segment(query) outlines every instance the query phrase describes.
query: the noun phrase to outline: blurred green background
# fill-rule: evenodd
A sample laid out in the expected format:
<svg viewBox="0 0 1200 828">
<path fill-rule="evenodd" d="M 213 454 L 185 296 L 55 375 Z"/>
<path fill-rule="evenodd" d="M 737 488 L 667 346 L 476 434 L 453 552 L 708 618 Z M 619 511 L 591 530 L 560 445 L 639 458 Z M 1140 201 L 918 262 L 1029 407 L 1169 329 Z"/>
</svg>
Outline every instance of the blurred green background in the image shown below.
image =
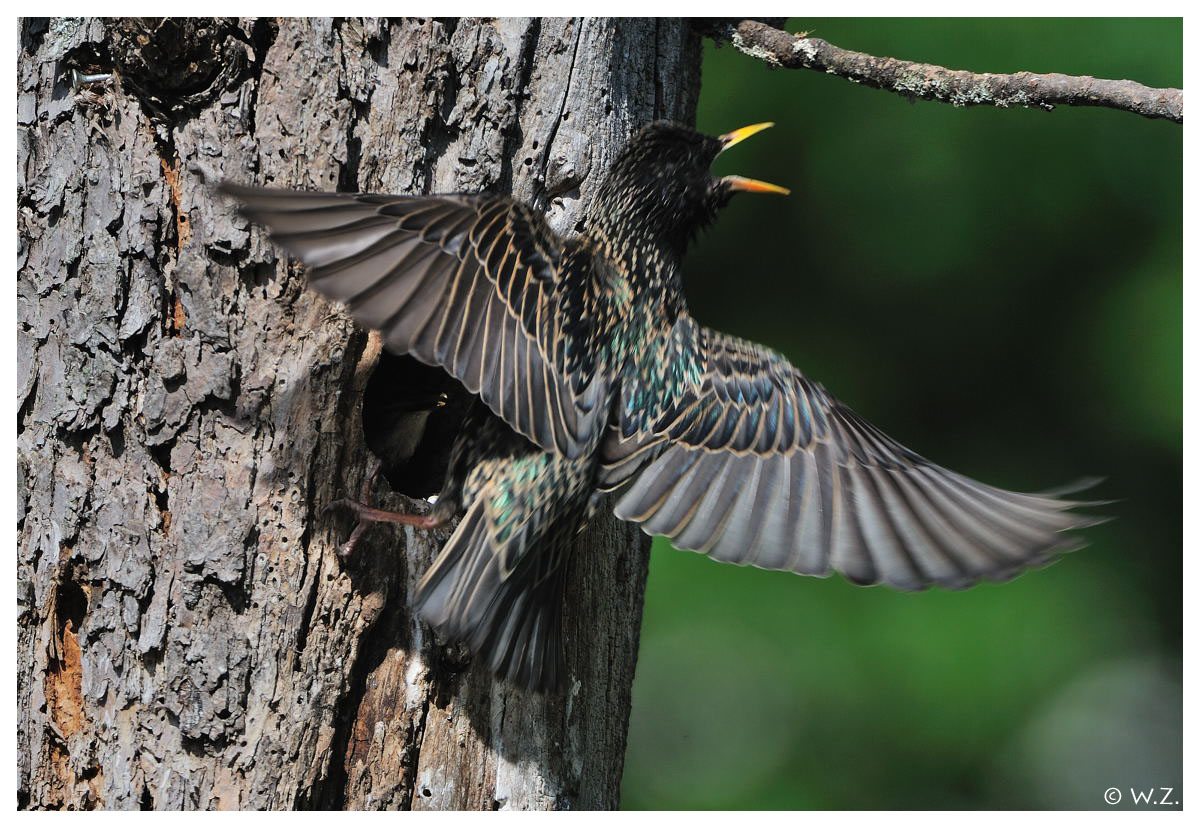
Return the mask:
<svg viewBox="0 0 1200 828">
<path fill-rule="evenodd" d="M 715 170 L 766 179 L 794 189 L 791 198 L 744 196 L 735 201 L 689 257 L 685 282 L 693 314 L 703 323 L 772 345 L 886 432 L 943 465 L 1010 489 L 1039 491 L 1089 474 L 1107 477 L 1094 495 L 1121 501 L 1102 510 L 1118 519 L 1086 532 L 1090 547 L 1009 584 L 913 595 L 722 564 L 655 542 L 623 787 L 625 808 L 1104 808 L 1103 791 L 1155 786 L 1181 787 L 1182 127 L 1120 111 L 1063 107 L 1051 113 L 915 103 L 812 71 L 774 71 L 731 48 L 707 47 L 698 126 L 710 134 L 769 119 L 779 124 L 718 160 Z M 1182 86 L 1182 23 L 1177 20 L 803 20 L 788 23 L 845 48 L 980 71 L 1039 71 L 1134 79 L 1151 86 Z"/>
</svg>

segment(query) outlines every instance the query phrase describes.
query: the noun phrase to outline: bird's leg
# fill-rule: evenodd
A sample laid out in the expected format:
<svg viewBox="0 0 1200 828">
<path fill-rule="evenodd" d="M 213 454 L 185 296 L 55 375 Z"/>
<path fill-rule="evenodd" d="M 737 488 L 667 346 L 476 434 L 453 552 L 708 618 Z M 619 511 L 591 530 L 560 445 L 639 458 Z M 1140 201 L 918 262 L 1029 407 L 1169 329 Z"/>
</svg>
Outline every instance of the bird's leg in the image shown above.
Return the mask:
<svg viewBox="0 0 1200 828">
<path fill-rule="evenodd" d="M 345 507 L 350 509 L 358 515 L 360 524 L 378 522 L 387 522 L 413 526 L 417 528 L 428 529 L 438 528 L 447 521 L 437 519 L 433 514 L 425 515 L 411 514 L 380 509 L 368 506 L 358 501 L 347 499 L 342 499 L 331 504 L 332 507 Z"/>
<path fill-rule="evenodd" d="M 441 527 L 447 522 L 447 518 L 437 516 L 437 512 L 427 515 L 410 514 L 380 509 L 369 506 L 362 502 L 367 499 L 375 481 L 380 474 L 381 468 L 376 470 L 364 484 L 361 499 L 357 500 L 346 498 L 332 502 L 326 508 L 326 512 L 342 506 L 355 512 L 358 520 L 348 540 L 337 549 L 338 557 L 345 561 L 349 558 L 361 537 L 370 524 L 380 522 L 387 522 L 411 526 L 422 529 L 432 529 Z"/>
</svg>

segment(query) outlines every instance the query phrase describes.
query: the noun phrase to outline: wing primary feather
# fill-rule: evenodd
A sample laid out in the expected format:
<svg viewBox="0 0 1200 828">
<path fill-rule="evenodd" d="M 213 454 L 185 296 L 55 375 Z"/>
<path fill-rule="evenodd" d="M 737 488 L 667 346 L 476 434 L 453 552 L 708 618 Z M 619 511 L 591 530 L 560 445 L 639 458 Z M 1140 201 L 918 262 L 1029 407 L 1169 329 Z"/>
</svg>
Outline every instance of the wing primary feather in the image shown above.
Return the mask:
<svg viewBox="0 0 1200 828">
<path fill-rule="evenodd" d="M 828 576 L 831 571 L 828 540 L 832 531 L 831 482 L 827 469 L 823 475 L 821 463 L 816 454 L 805 452 L 791 454 L 791 463 L 800 467 L 793 473 L 798 481 L 793 487 L 802 487 L 789 523 L 788 532 L 795 546 L 787 565 L 788 570 L 823 577 Z"/>
<path fill-rule="evenodd" d="M 530 435 L 534 434 L 531 413 L 524 399 L 525 395 L 523 386 L 527 379 L 527 355 L 525 346 L 527 342 L 521 331 L 514 326 L 510 326 L 508 339 L 510 346 L 510 368 L 511 386 L 506 402 L 512 422 L 520 433 Z"/>
<path fill-rule="evenodd" d="M 746 487 L 745 463 L 752 462 L 755 458 L 729 453 L 723 455 L 711 455 L 715 457 L 721 456 L 725 466 L 721 480 L 714 488 L 725 497 L 726 503 L 720 514 L 721 529 L 718 540 L 710 549 L 707 554 L 719 560 L 742 565 L 746 564 L 745 555 L 748 543 L 746 521 L 736 519 Z"/>
<path fill-rule="evenodd" d="M 310 267 L 334 269 L 343 261 L 353 263 L 360 256 L 371 256 L 388 246 L 395 231 L 394 221 L 381 217 L 363 218 L 354 224 L 322 232 L 310 232 L 293 234 L 273 233 L 271 237 Z"/>
<path fill-rule="evenodd" d="M 855 514 L 859 506 L 859 494 L 854 486 L 854 481 L 845 468 L 839 468 L 835 463 L 834 504 L 834 541 L 831 547 L 831 562 L 834 569 L 840 572 L 853 582 L 866 585 L 878 582 L 878 573 L 875 563 L 862 535 Z"/>
<path fill-rule="evenodd" d="M 859 530 L 873 562 L 878 579 L 894 587 L 908 591 L 920 590 L 925 584 L 925 580 L 893 525 L 883 500 L 867 467 L 857 467 L 848 471 L 854 479 L 854 489 L 856 493 L 856 504 L 855 515 Z"/>
<path fill-rule="evenodd" d="M 935 466 L 936 472 L 932 469 L 927 470 L 930 475 L 937 477 L 939 483 L 963 508 L 991 530 L 1004 536 L 1015 549 L 1024 550 L 1034 546 L 1045 545 L 1057 532 L 1070 526 L 1070 516 L 1052 513 L 1068 519 L 1055 526 L 1038 527 L 1032 524 L 1031 517 L 1024 521 L 1015 520 L 1011 515 L 1012 508 L 1001 501 L 990 500 L 976 487 L 964 486 L 953 473 L 945 472 Z"/>
<path fill-rule="evenodd" d="M 921 511 L 932 507 L 914 504 L 911 491 L 906 491 L 904 484 L 905 475 L 872 467 L 868 471 L 885 504 L 885 511 L 922 576 L 922 580 L 935 582 L 942 585 L 956 586 L 966 579 L 967 575 L 962 566 L 942 548 L 942 544 L 928 531 L 921 518 Z"/>
<path fill-rule="evenodd" d="M 489 366 L 489 359 L 494 347 L 493 342 L 494 336 L 490 293 L 481 292 L 481 296 L 472 298 L 472 318 L 478 322 L 468 330 L 468 326 L 464 326 L 464 339 L 459 346 L 460 352 L 464 354 L 466 362 L 462 376 L 464 385 L 472 393 L 479 394 L 482 388 L 485 374 L 485 366 Z M 474 304 L 477 298 L 479 303 L 477 311 Z"/>
<path fill-rule="evenodd" d="M 990 527 L 965 508 L 961 499 L 948 490 L 943 478 L 926 467 L 915 467 L 911 479 L 919 483 L 931 500 L 937 503 L 941 513 L 957 531 L 966 534 L 970 542 L 996 560 L 999 567 L 1020 564 L 1024 556 L 1022 546 L 1014 543 L 1008 536 Z"/>
<path fill-rule="evenodd" d="M 482 276 L 481 269 L 469 260 L 465 259 L 460 262 L 454 281 L 465 286 L 461 298 L 456 301 L 461 310 L 456 318 L 449 310 L 442 324 L 445 330 L 439 333 L 439 342 L 444 335 L 451 344 L 449 348 L 458 376 L 462 377 L 465 385 L 469 380 L 477 387 L 482 384 L 483 378 L 481 370 L 483 354 L 489 343 L 490 292 L 479 283 Z"/>
<path fill-rule="evenodd" d="M 375 209 L 367 205 L 340 202 L 332 205 L 319 206 L 301 210 L 282 210 L 276 209 L 250 210 L 251 217 L 272 227 L 272 237 L 280 239 L 309 234 L 316 236 L 328 233 L 335 233 L 364 221 L 376 220 L 380 217 Z M 395 225 L 385 219 L 388 224 Z"/>
<path fill-rule="evenodd" d="M 716 487 L 715 477 L 724 467 L 711 456 L 701 454 L 701 462 L 697 464 L 695 473 L 688 482 L 688 488 L 678 496 L 695 505 L 688 514 L 688 520 L 681 522 L 670 534 L 673 544 L 684 550 L 697 550 L 712 541 L 717 522 L 713 517 L 713 505 L 718 494 L 714 491 Z"/>
<path fill-rule="evenodd" d="M 733 514 L 732 502 L 726 500 L 724 508 L 717 506 L 719 510 L 710 512 L 710 522 L 712 526 L 709 538 L 701 545 L 697 547 L 697 551 L 720 560 L 715 551 L 717 546 L 722 540 L 728 527 Z"/>
<path fill-rule="evenodd" d="M 701 498 L 690 497 L 691 484 L 699 478 L 702 486 L 705 478 L 704 470 L 706 457 L 693 464 L 685 474 L 680 475 L 673 480 L 667 493 L 658 503 L 653 513 L 645 522 L 645 529 L 653 534 L 674 538 L 701 506 Z"/>
<path fill-rule="evenodd" d="M 803 488 L 797 489 L 791 467 L 797 458 L 789 453 L 762 458 L 759 462 L 769 469 L 769 474 L 759 485 L 774 491 L 774 497 L 767 506 L 762 533 L 757 541 L 760 546 L 759 566 L 772 569 L 791 569 L 790 562 L 796 550 L 797 538 L 791 533 L 792 513 L 800 508 L 799 499 L 803 497 Z"/>
<path fill-rule="evenodd" d="M 665 454 L 649 466 L 635 481 L 631 487 L 618 502 L 614 512 L 623 519 L 642 523 L 655 513 L 669 494 L 675 482 L 690 470 L 699 460 L 699 453 L 680 452 L 676 454 Z"/>
<path fill-rule="evenodd" d="M 687 477 L 678 480 L 669 497 L 660 510 L 646 525 L 656 534 L 662 535 L 674 540 L 686 534 L 687 530 L 699 516 L 706 487 L 710 484 L 709 475 L 705 474 L 707 464 L 703 460 L 690 470 Z"/>
<path fill-rule="evenodd" d="M 401 316 L 427 277 L 427 269 L 433 258 L 432 254 L 418 249 L 413 256 L 397 262 L 368 288 L 348 297 L 338 296 L 344 281 L 354 271 L 345 271 L 338 274 L 326 284 L 313 283 L 317 289 L 343 300 L 356 320 L 366 327 L 378 330 L 385 330 Z M 326 275 L 320 270 L 314 272 L 314 278 L 321 279 Z M 325 290 L 329 286 L 335 286 L 340 290 Z M 370 274 L 364 267 L 360 272 L 364 274 Z"/>
<path fill-rule="evenodd" d="M 975 579 L 979 574 L 1012 565 L 1010 559 L 987 546 L 976 536 L 969 534 L 955 517 L 955 510 L 937 489 L 929 485 L 923 476 L 910 473 L 897 476 L 896 480 L 906 494 L 908 502 L 913 503 L 912 514 L 931 535 L 936 535 L 940 548 L 958 565 L 963 567 Z"/>
<path fill-rule="evenodd" d="M 466 273 L 465 262 L 456 261 L 457 267 L 449 282 L 449 290 L 434 339 L 437 358 L 440 363 L 453 367 L 455 374 L 461 377 L 460 362 L 463 355 L 463 339 L 467 332 L 475 332 L 480 328 L 475 310 L 481 303 L 476 294 L 484 292 L 477 289 L 478 269 L 473 267 L 469 278 Z"/>
<path fill-rule="evenodd" d="M 752 565 L 768 569 L 775 569 L 779 568 L 775 560 L 777 549 L 768 546 L 764 541 L 767 525 L 775 512 L 775 504 L 779 501 L 781 490 L 786 488 L 777 484 L 778 465 L 756 455 L 747 455 L 747 459 L 751 462 L 754 476 L 749 486 L 747 498 L 748 515 L 746 519 L 750 522 L 754 533 L 747 546 L 746 561 Z"/>
<path fill-rule="evenodd" d="M 691 480 L 685 497 L 695 503 L 696 507 L 687 523 L 679 525 L 671 536 L 673 544 L 679 549 L 700 550 L 707 544 L 716 541 L 714 536 L 723 514 L 713 512 L 721 497 L 719 477 L 725 469 L 720 457 L 701 454 L 698 466 L 700 470 Z"/>
<path fill-rule="evenodd" d="M 946 472 L 947 477 L 959 490 L 976 497 L 993 505 L 1014 519 L 1019 515 L 1023 519 L 1037 523 L 1052 531 L 1058 531 L 1075 527 L 1082 516 L 1066 511 L 1074 506 L 1074 504 L 1063 505 L 1062 501 L 1017 493 L 992 487 L 953 472 Z"/>
<path fill-rule="evenodd" d="M 835 458 L 828 442 L 823 441 L 815 444 L 812 450 L 817 482 L 819 486 L 821 509 L 821 541 L 817 549 L 824 558 L 825 566 L 831 568 L 830 554 L 835 545 L 835 537 L 837 518 L 837 510 L 839 505 L 837 467 Z"/>
</svg>

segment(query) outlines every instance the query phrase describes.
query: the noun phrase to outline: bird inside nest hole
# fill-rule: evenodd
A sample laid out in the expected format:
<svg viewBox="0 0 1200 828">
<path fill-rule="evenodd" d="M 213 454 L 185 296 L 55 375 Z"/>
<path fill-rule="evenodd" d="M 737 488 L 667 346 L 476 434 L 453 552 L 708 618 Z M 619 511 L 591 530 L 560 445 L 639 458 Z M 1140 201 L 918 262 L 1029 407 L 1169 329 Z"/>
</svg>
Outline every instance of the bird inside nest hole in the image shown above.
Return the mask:
<svg viewBox="0 0 1200 828">
<path fill-rule="evenodd" d="M 366 444 L 381 461 L 381 473 L 394 491 L 416 499 L 427 499 L 440 491 L 445 478 L 450 450 L 471 402 L 471 395 L 442 369 L 426 365 L 410 356 L 402 356 L 383 351 L 364 391 L 362 418 Z"/>
</svg>

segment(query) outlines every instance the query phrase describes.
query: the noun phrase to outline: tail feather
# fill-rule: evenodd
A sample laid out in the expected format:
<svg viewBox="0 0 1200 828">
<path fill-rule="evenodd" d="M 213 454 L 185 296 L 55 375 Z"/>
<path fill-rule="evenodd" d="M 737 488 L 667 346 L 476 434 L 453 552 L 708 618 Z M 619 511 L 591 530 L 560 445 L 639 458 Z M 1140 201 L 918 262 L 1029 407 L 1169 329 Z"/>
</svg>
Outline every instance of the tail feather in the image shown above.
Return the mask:
<svg viewBox="0 0 1200 828">
<path fill-rule="evenodd" d="M 521 687 L 541 692 L 563 686 L 566 672 L 562 643 L 562 619 L 567 557 L 565 544 L 540 544 L 535 555 L 527 555 L 512 572 L 504 573 L 500 552 L 492 546 L 483 499 L 471 505 L 458 528 L 417 588 L 416 605 L 419 615 L 447 639 L 465 640 L 493 673 Z"/>
</svg>

